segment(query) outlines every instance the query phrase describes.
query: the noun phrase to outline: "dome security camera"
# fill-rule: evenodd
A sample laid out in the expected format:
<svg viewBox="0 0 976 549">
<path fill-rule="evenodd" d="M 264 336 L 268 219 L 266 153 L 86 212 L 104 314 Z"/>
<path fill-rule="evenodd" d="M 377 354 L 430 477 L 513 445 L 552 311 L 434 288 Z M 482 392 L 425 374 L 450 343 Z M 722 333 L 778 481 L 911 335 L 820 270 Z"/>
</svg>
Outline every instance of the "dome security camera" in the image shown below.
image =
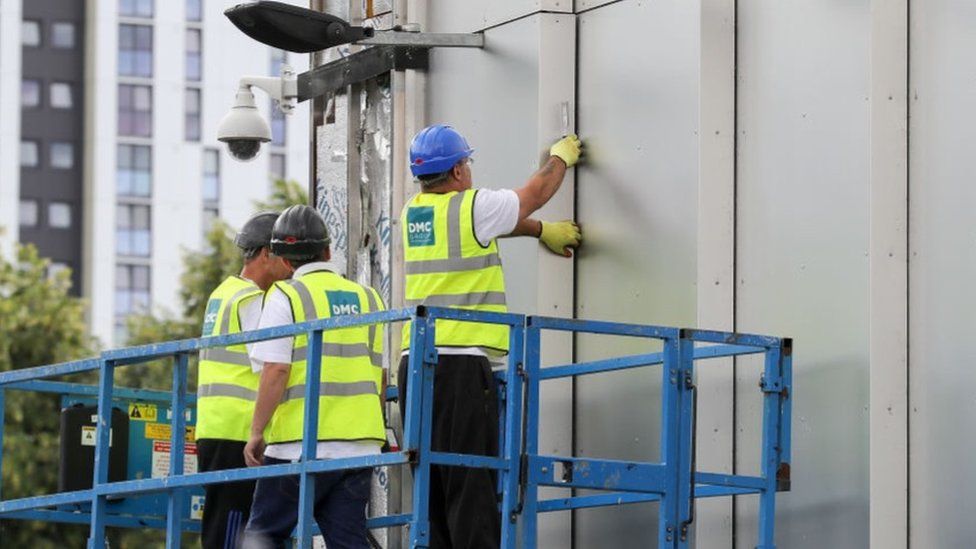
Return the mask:
<svg viewBox="0 0 976 549">
<path fill-rule="evenodd" d="M 240 161 L 247 161 L 253 159 L 259 151 L 262 143 L 271 141 L 271 131 L 268 124 L 257 111 L 254 96 L 250 86 L 242 85 L 236 95 L 234 107 L 221 121 L 218 131 L 218 140 L 227 144 L 229 150 L 232 156 Z"/>
<path fill-rule="evenodd" d="M 286 66 L 282 71 L 282 76 L 278 78 L 262 77 L 244 77 L 240 81 L 233 108 L 222 120 L 218 128 L 218 140 L 227 144 L 229 151 L 234 158 L 240 161 L 248 161 L 256 157 L 263 143 L 271 141 L 271 131 L 267 122 L 262 118 L 257 109 L 252 87 L 258 87 L 266 91 L 278 103 L 278 107 L 286 114 L 290 114 L 295 106 L 297 94 L 297 80 L 291 68 Z"/>
</svg>

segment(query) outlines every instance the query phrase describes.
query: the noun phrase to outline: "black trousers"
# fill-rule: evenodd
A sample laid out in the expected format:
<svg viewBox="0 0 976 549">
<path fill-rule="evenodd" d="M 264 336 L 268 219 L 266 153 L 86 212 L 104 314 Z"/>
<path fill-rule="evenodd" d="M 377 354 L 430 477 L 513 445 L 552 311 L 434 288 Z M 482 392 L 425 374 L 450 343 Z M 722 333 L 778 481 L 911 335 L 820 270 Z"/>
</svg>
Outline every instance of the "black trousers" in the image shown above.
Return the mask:
<svg viewBox="0 0 976 549">
<path fill-rule="evenodd" d="M 204 549 L 214 549 L 235 548 L 239 546 L 249 517 L 255 486 L 254 480 L 234 483 L 210 484 L 205 487 L 205 501 L 202 524 L 201 542 Z M 206 472 L 246 467 L 243 456 L 245 443 L 231 440 L 204 439 L 197 442 L 199 457 L 199 468 L 201 472 Z"/>
<path fill-rule="evenodd" d="M 498 456 L 498 398 L 496 384 L 487 359 L 479 356 L 441 354 L 435 370 L 432 436 L 433 451 L 491 456 Z M 496 473 L 492 470 L 442 466 L 432 466 L 430 494 L 431 549 L 497 549 L 500 544 L 500 518 L 498 508 Z M 405 418 L 407 378 L 407 357 L 402 357 L 398 373 L 400 416 Z"/>
</svg>

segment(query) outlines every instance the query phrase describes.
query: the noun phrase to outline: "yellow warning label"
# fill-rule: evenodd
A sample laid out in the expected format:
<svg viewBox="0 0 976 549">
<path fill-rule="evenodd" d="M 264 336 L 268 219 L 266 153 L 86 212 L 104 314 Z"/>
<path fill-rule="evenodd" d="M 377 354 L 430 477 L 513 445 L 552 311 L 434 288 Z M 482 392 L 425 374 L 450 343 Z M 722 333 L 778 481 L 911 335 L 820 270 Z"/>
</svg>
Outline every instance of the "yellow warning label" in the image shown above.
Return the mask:
<svg viewBox="0 0 976 549">
<path fill-rule="evenodd" d="M 129 416 L 131 420 L 142 421 L 156 421 L 158 416 L 158 410 L 156 404 L 129 403 Z"/>
<path fill-rule="evenodd" d="M 171 428 L 169 424 L 155 423 L 145 423 L 145 438 L 153 440 L 169 440 L 171 436 Z M 195 426 L 187 426 L 185 440 L 189 442 L 195 441 Z"/>
<path fill-rule="evenodd" d="M 96 446 L 96 428 L 93 426 L 82 426 L 81 445 L 86 446 Z"/>
</svg>

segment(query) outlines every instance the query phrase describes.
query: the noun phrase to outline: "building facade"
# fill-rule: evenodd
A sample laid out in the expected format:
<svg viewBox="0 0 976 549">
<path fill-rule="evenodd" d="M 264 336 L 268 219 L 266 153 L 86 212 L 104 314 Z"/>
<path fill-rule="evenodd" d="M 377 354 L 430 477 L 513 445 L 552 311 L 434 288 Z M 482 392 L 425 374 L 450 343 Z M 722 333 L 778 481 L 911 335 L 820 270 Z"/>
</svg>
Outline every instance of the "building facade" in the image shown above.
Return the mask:
<svg viewBox="0 0 976 549">
<path fill-rule="evenodd" d="M 52 270 L 72 268 L 73 292 L 89 299 L 91 331 L 106 345 L 119 345 L 125 341 L 125 320 L 130 314 L 151 310 L 176 310 L 183 251 L 199 249 L 212 220 L 218 217 L 237 227 L 252 213 L 252 201 L 266 197 L 274 176 L 305 180 L 308 171 L 307 108 L 300 106 L 292 117 L 270 115 L 271 100 L 258 101 L 274 131 L 274 139 L 253 162 L 234 162 L 216 139 L 217 126 L 231 106 L 240 76 L 278 74 L 286 61 L 301 71 L 308 65 L 306 57 L 272 50 L 245 37 L 222 14 L 234 1 L 88 0 L 84 2 L 1 0 L 0 68 L 4 83 L 0 91 L 0 119 L 15 111 L 15 121 L 0 121 L 0 207 L 7 230 L 4 240 L 34 243 L 52 262 Z M 7 142 L 16 138 L 19 157 L 13 159 Z M 11 79 L 20 85 L 19 95 L 10 84 Z"/>
</svg>

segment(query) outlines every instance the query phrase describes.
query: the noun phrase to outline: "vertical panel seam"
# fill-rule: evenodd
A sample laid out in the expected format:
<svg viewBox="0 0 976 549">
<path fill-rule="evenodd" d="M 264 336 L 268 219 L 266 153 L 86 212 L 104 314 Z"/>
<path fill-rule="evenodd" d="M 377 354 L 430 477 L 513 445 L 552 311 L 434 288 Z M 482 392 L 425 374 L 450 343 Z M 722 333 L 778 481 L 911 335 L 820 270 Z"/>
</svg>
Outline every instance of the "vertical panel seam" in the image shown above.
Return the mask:
<svg viewBox="0 0 976 549">
<path fill-rule="evenodd" d="M 739 61 L 738 4 L 737 0 L 732 0 L 733 26 L 733 77 L 732 155 L 732 265 L 731 269 L 732 281 L 732 331 L 737 331 L 737 294 L 738 284 L 737 271 L 738 249 L 738 165 L 739 124 L 738 101 L 738 67 Z M 738 359 L 732 356 L 732 408 L 731 465 L 732 475 L 738 474 L 737 466 L 738 448 L 737 426 L 738 416 L 737 384 L 738 376 Z M 738 496 L 732 496 L 731 545 L 732 549 L 736 549 L 738 513 Z"/>
<path fill-rule="evenodd" d="M 911 357 L 910 353 L 911 341 L 911 307 L 910 303 L 911 285 L 911 208 L 911 128 L 910 124 L 912 107 L 911 54 L 912 48 L 911 15 L 911 0 L 906 0 L 905 11 L 906 22 L 905 97 L 905 215 L 905 306 L 905 400 L 906 406 L 905 429 L 906 442 L 904 459 L 906 467 L 904 480 L 906 489 L 905 527 L 906 548 L 911 549 L 911 424 L 912 412 L 911 389 Z"/>
</svg>

